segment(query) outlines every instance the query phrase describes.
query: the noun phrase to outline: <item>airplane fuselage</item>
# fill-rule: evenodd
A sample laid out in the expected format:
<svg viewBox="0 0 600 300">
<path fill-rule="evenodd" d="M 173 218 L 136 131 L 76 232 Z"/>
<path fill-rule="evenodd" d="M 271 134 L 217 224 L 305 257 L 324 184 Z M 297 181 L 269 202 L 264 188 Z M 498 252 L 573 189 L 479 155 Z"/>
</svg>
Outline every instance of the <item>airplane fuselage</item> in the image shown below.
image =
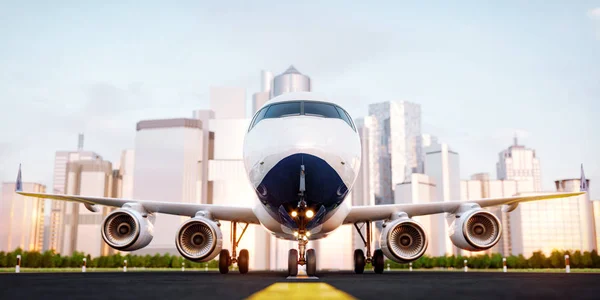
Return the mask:
<svg viewBox="0 0 600 300">
<path fill-rule="evenodd" d="M 340 226 L 348 213 L 351 205 L 346 199 L 357 177 L 361 159 L 360 139 L 350 115 L 338 105 L 310 93 L 290 93 L 273 98 L 259 109 L 252 120 L 244 141 L 244 164 L 251 184 L 255 191 L 257 201 L 254 211 L 262 225 L 277 237 L 285 239 L 296 239 L 294 233 L 299 227 L 298 221 L 290 217 L 291 213 L 297 209 L 301 200 L 305 201 L 306 209 L 313 211 L 313 216 L 303 225 L 310 234 L 310 239 L 320 239 Z"/>
</svg>

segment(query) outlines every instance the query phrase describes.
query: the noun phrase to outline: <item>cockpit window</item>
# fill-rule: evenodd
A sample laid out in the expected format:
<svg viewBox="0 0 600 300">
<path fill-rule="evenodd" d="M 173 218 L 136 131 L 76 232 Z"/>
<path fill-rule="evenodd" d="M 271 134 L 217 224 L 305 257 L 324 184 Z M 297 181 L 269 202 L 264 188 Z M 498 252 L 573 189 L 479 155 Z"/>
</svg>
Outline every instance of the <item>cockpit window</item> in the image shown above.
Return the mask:
<svg viewBox="0 0 600 300">
<path fill-rule="evenodd" d="M 341 119 L 345 122 L 355 131 L 356 131 L 354 124 L 347 113 L 341 108 L 335 105 L 327 103 L 310 101 L 299 101 L 297 102 L 290 102 L 276 103 L 262 108 L 256 115 L 252 121 L 250 126 L 249 131 L 259 122 L 264 119 L 273 118 L 277 118 L 302 115 Z"/>
<path fill-rule="evenodd" d="M 281 103 L 270 105 L 263 118 L 277 118 L 291 116 L 297 116 L 301 114 L 301 102 L 284 102 L 286 103 Z"/>
<path fill-rule="evenodd" d="M 330 118 L 340 118 L 340 116 L 334 105 L 324 103 L 312 102 L 304 102 L 304 114 L 308 116 L 316 116 Z"/>
</svg>

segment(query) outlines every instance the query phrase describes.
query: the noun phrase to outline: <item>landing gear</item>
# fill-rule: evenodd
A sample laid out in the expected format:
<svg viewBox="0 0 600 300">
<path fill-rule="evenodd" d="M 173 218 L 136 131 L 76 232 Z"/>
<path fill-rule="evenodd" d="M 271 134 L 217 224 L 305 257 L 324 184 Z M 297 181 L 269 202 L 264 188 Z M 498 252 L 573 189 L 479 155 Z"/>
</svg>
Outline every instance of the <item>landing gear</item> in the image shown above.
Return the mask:
<svg viewBox="0 0 600 300">
<path fill-rule="evenodd" d="M 364 225 L 359 227 L 359 223 L 355 223 L 354 225 L 361 238 L 365 245 L 366 249 L 366 258 L 362 249 L 356 249 L 354 253 L 354 270 L 356 274 L 363 274 L 366 263 L 370 263 L 373 267 L 375 273 L 379 274 L 383 273 L 384 265 L 385 258 L 382 250 L 380 249 L 375 250 L 371 258 L 371 252 L 372 230 L 371 231 L 372 223 L 369 221 L 367 221 L 362 224 Z M 366 226 L 366 239 L 363 235 L 361 229 Z"/>
<path fill-rule="evenodd" d="M 373 266 L 374 272 L 378 274 L 382 274 L 384 269 L 384 255 L 382 249 L 378 249 L 374 251 L 374 252 L 372 264 Z"/>
<path fill-rule="evenodd" d="M 298 265 L 306 265 L 306 272 L 308 276 L 316 276 L 316 254 L 314 249 L 306 249 L 310 235 L 310 231 L 307 230 L 307 225 L 309 222 L 315 215 L 314 211 L 309 208 L 305 199 L 306 184 L 305 183 L 305 169 L 304 165 L 301 165 L 299 189 L 299 200 L 297 206 L 297 210 L 290 212 L 290 217 L 295 220 L 298 227 L 298 231 L 294 231 L 294 235 L 298 241 L 298 250 L 294 249 L 290 249 L 288 256 L 288 276 L 296 276 L 298 273 Z"/>
<path fill-rule="evenodd" d="M 366 261 L 365 256 L 362 249 L 356 249 L 354 252 L 354 270 L 356 274 L 361 274 L 365 271 L 364 270 L 366 264 Z"/>
<path fill-rule="evenodd" d="M 237 237 L 237 222 L 231 222 L 232 227 L 231 234 L 232 250 L 232 254 L 230 257 L 228 249 L 221 250 L 219 260 L 219 270 L 221 274 L 227 274 L 229 271 L 229 267 L 236 263 L 237 263 L 240 274 L 246 274 L 249 269 L 249 254 L 248 250 L 244 249 L 240 251 L 239 257 L 236 258 L 236 249 L 239 245 L 239 243 L 249 224 L 246 224 L 238 240 Z"/>
<path fill-rule="evenodd" d="M 288 275 L 291 276 L 296 276 L 298 273 L 298 251 L 295 249 L 291 249 L 289 250 L 288 259 Z"/>
</svg>

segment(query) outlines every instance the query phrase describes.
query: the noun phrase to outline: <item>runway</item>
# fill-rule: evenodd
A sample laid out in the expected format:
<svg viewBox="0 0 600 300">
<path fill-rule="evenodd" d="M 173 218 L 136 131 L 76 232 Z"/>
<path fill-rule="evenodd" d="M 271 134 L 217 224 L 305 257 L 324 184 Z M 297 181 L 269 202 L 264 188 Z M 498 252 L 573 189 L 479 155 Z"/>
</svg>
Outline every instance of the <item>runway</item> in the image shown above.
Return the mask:
<svg viewBox="0 0 600 300">
<path fill-rule="evenodd" d="M 251 272 L 245 275 L 234 273 L 223 275 L 216 272 L 101 272 L 88 273 L 40 273 L 0 274 L 0 299 L 131 299 L 140 298 L 163 299 L 262 299 L 266 298 L 289 299 L 440 299 L 449 297 L 463 299 L 598 299 L 600 295 L 600 274 L 529 273 L 451 272 L 390 272 L 382 274 L 367 273 L 358 275 L 349 272 L 321 273 L 318 280 L 286 280 L 286 273 L 264 272 Z"/>
</svg>

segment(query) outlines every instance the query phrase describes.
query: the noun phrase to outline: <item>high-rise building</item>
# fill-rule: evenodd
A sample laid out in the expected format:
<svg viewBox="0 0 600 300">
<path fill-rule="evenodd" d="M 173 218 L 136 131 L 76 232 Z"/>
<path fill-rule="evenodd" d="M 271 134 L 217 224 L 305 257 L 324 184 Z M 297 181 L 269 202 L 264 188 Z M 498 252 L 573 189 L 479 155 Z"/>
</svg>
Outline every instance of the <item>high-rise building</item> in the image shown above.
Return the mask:
<svg viewBox="0 0 600 300">
<path fill-rule="evenodd" d="M 122 151 L 120 162 L 119 170 L 121 178 L 121 186 L 120 190 L 121 198 L 132 199 L 133 195 L 133 180 L 135 161 L 135 153 L 133 149 L 128 149 Z"/>
<path fill-rule="evenodd" d="M 271 89 L 271 98 L 278 96 L 285 93 L 292 92 L 311 92 L 311 79 L 307 76 L 300 73 L 297 69 L 292 66 L 290 66 L 285 72 L 281 74 L 274 77 L 273 82 Z"/>
<path fill-rule="evenodd" d="M 273 73 L 269 71 L 263 70 L 261 72 L 261 92 L 268 92 L 272 90 L 273 82 Z"/>
<path fill-rule="evenodd" d="M 258 92 L 253 94 L 252 107 L 252 114 L 254 114 L 270 99 L 269 96 L 270 91 L 264 91 L 262 92 Z"/>
<path fill-rule="evenodd" d="M 79 146 L 80 151 L 57 151 L 55 155 L 54 171 L 53 176 L 53 193 L 60 194 L 66 194 L 67 165 L 70 163 L 78 161 L 97 160 L 102 160 L 101 156 L 94 152 L 82 150 L 81 142 Z M 50 207 L 51 211 L 49 216 L 50 222 L 48 227 L 49 231 L 49 236 L 44 249 L 51 249 L 60 254 L 64 243 L 63 238 L 65 228 L 64 224 L 66 212 L 67 202 L 54 200 L 56 201 L 51 201 Z M 82 141 L 81 137 L 78 141 Z"/>
<path fill-rule="evenodd" d="M 209 97 L 210 107 L 213 112 L 215 117 L 221 119 L 241 119 L 246 118 L 246 91 L 244 88 L 230 87 L 210 87 Z"/>
<path fill-rule="evenodd" d="M 67 255 L 72 255 L 74 251 L 82 252 L 94 256 L 107 255 L 111 253 L 111 249 L 103 240 L 101 236 L 101 223 L 108 213 L 115 209 L 104 206 L 93 206 L 98 211 L 91 211 L 83 204 L 71 202 L 66 202 L 63 226 L 63 243 L 60 253 Z M 81 160 L 68 163 L 65 191 L 66 194 L 105 197 L 119 197 L 118 188 L 121 184 L 118 181 L 119 172 L 113 172 L 111 163 L 103 160 Z"/>
<path fill-rule="evenodd" d="M 133 198 L 138 199 L 192 203 L 201 203 L 201 173 L 203 161 L 203 140 L 202 121 L 195 119 L 163 119 L 161 120 L 147 120 L 138 122 L 135 140 L 133 188 Z M 174 241 L 176 233 L 182 222 L 189 218 L 185 217 L 157 214 L 154 226 L 154 238 L 148 246 L 133 252 L 137 254 L 149 254 L 164 253 L 177 254 Z"/>
<path fill-rule="evenodd" d="M 200 203 L 212 204 L 213 199 L 213 189 L 212 182 L 208 181 L 209 171 L 209 161 L 214 159 L 214 132 L 210 131 L 209 128 L 210 120 L 214 119 L 216 114 L 211 110 L 197 110 L 193 112 L 193 118 L 201 121 L 203 125 L 202 128 L 202 147 L 201 151 L 202 159 L 200 166 L 199 182 L 200 186 Z"/>
<path fill-rule="evenodd" d="M 369 105 L 369 115 L 374 117 L 377 121 L 376 131 L 373 138 L 377 141 L 377 153 L 378 167 L 376 179 L 380 182 L 379 189 L 376 193 L 375 204 L 390 204 L 394 202 L 394 195 L 393 190 L 396 185 L 401 183 L 408 179 L 410 174 L 418 171 L 419 159 L 421 156 L 421 130 L 420 105 L 407 102 L 397 102 L 392 101 L 379 103 Z"/>
<path fill-rule="evenodd" d="M 512 250 L 512 254 L 522 254 L 529 257 L 533 252 L 541 250 L 548 256 L 552 250 L 571 250 L 590 251 L 596 248 L 596 238 L 594 233 L 593 214 L 593 206 L 589 198 L 589 192 L 580 196 L 543 201 L 537 201 L 522 203 L 510 214 L 510 226 Z M 580 179 L 567 179 L 554 181 L 558 192 L 574 192 L 579 191 Z M 521 193 L 519 195 L 540 194 L 536 193 Z"/>
<path fill-rule="evenodd" d="M 596 242 L 596 250 L 600 250 L 600 203 L 599 199 L 594 201 L 590 201 L 592 202 L 593 210 L 594 222 L 594 226 Z"/>
<path fill-rule="evenodd" d="M 515 137 L 513 145 L 499 153 L 499 160 L 497 164 L 497 179 L 503 179 L 514 180 L 523 184 L 528 184 L 525 182 L 532 182 L 534 189 L 529 192 L 538 192 L 542 190 L 541 183 L 540 163 L 535 151 L 518 144 L 517 138 Z M 521 193 L 526 191 L 524 189 L 520 188 Z"/>
<path fill-rule="evenodd" d="M 0 199 L 0 219 L 3 223 L 0 227 L 0 251 L 12 251 L 19 247 L 24 251 L 42 251 L 44 240 L 44 200 L 39 198 L 29 197 L 23 196 L 15 193 L 15 183 L 3 183 L 2 188 L 2 196 Z M 46 188 L 43 184 L 25 182 L 22 187 L 23 191 L 37 193 L 46 193 Z"/>
<path fill-rule="evenodd" d="M 395 193 L 396 204 L 420 204 L 434 202 L 436 198 L 436 185 L 434 179 L 427 175 L 423 174 L 413 173 L 406 181 L 396 186 Z M 449 239 L 444 226 L 439 225 L 440 220 L 445 221 L 443 217 L 439 219 L 439 215 L 429 215 L 427 216 L 419 216 L 412 218 L 421 224 L 429 241 L 427 250 L 425 254 L 432 256 L 442 256 L 447 254 L 445 241 Z"/>
<path fill-rule="evenodd" d="M 435 184 L 436 191 L 434 195 L 434 200 L 439 202 L 460 201 L 460 181 L 459 154 L 451 149 L 446 143 L 439 144 L 435 138 L 427 142 L 430 145 L 422 150 L 425 154 L 424 169 L 424 173 L 430 177 Z M 450 228 L 446 218 L 446 214 L 439 214 L 431 217 L 432 232 L 444 233 L 437 238 L 435 242 L 440 244 L 439 249 L 445 249 L 445 254 L 457 254 L 459 250 L 451 242 L 449 238 L 449 232 Z"/>
<path fill-rule="evenodd" d="M 460 200 L 466 200 L 486 198 L 492 198 L 511 197 L 517 195 L 518 191 L 518 186 L 517 181 L 511 180 L 491 180 L 488 173 L 479 173 L 471 176 L 471 180 L 461 180 L 461 195 Z M 501 221 L 503 230 L 501 239 L 499 243 L 484 253 L 500 253 L 504 255 L 510 255 L 511 251 L 510 230 L 510 220 L 507 213 L 501 211 L 501 207 L 485 208 L 495 214 Z M 464 250 L 461 254 L 467 256 L 481 254 L 481 252 L 472 252 Z M 520 187 L 529 190 L 526 186 L 520 185 Z"/>
<path fill-rule="evenodd" d="M 263 70 L 261 72 L 261 90 L 258 92 L 253 94 L 252 101 L 252 114 L 256 113 L 270 98 L 272 88 L 273 84 L 273 76 L 272 72 Z"/>
</svg>

